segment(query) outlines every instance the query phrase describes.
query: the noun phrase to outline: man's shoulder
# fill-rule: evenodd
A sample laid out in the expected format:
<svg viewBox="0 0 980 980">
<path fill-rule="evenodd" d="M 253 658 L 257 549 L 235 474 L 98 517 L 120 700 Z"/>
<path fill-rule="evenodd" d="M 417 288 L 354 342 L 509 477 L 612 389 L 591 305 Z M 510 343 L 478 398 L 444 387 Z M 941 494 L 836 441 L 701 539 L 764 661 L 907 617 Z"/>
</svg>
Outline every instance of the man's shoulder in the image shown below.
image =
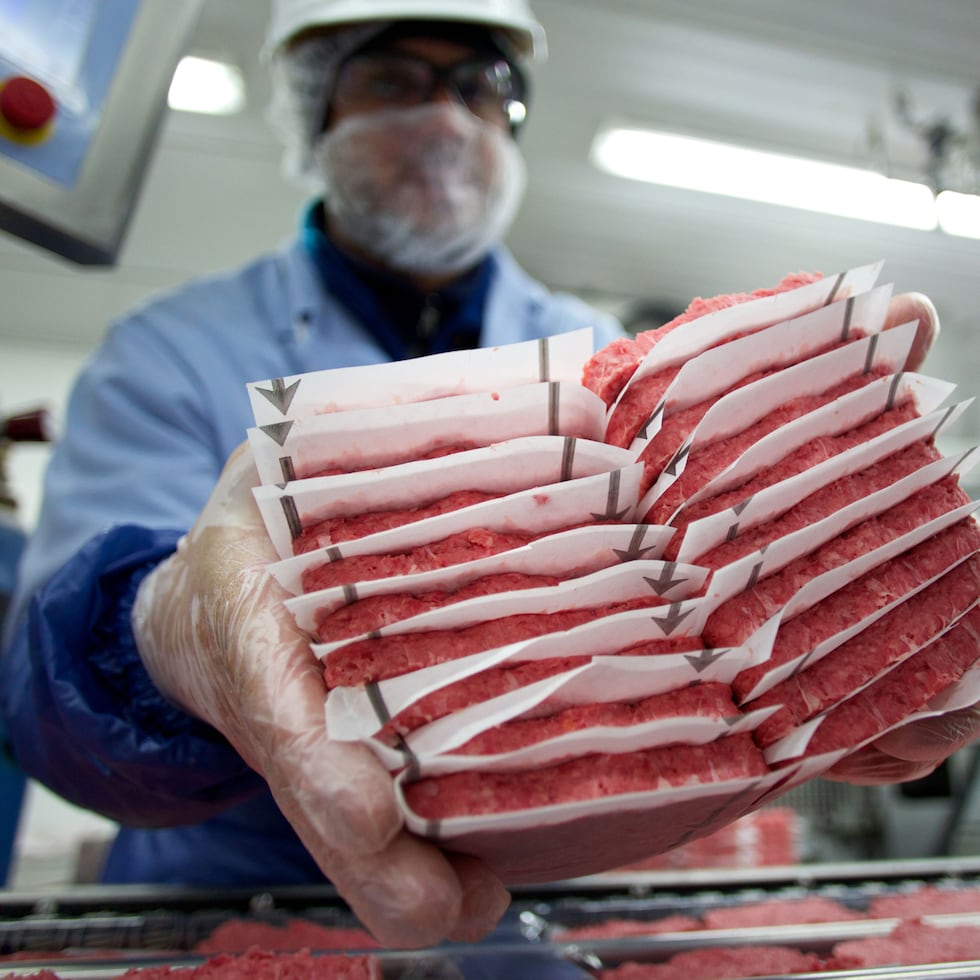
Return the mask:
<svg viewBox="0 0 980 980">
<path fill-rule="evenodd" d="M 271 303 L 280 304 L 289 293 L 290 284 L 295 277 L 291 269 L 301 260 L 294 243 L 287 243 L 280 247 L 267 251 L 237 266 L 200 275 L 177 285 L 148 295 L 140 304 L 128 311 L 123 319 L 164 320 L 198 325 L 209 322 L 221 323 L 228 316 L 252 319 Z"/>
</svg>

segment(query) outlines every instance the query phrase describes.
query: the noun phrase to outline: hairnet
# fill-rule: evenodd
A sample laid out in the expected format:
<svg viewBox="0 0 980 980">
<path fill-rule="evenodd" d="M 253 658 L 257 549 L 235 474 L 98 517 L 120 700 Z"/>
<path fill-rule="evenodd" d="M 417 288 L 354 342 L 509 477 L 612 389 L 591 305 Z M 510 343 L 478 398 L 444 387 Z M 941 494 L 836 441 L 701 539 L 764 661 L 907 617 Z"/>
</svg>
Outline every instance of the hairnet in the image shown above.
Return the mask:
<svg viewBox="0 0 980 980">
<path fill-rule="evenodd" d="M 284 144 L 283 164 L 286 175 L 302 184 L 319 190 L 320 179 L 312 163 L 312 146 L 320 131 L 337 70 L 346 57 L 389 26 L 389 21 L 375 21 L 347 26 L 323 33 L 311 33 L 276 53 L 271 64 L 272 96 L 268 112 L 269 121 Z"/>
</svg>

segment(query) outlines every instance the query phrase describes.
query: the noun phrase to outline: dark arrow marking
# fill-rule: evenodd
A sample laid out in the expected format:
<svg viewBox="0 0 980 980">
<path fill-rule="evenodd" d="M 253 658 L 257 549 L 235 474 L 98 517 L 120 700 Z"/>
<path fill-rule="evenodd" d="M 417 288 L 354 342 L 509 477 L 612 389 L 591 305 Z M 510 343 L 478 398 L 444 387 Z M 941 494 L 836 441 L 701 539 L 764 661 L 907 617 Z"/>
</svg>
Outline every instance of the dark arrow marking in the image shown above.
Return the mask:
<svg viewBox="0 0 980 980">
<path fill-rule="evenodd" d="M 340 560 L 345 557 L 340 548 L 336 546 L 333 546 L 326 549 L 326 555 L 329 562 L 334 562 Z"/>
<path fill-rule="evenodd" d="M 359 597 L 357 591 L 356 584 L 349 583 L 343 586 L 343 592 L 346 604 L 352 604 L 357 601 Z"/>
<path fill-rule="evenodd" d="M 754 494 L 749 496 L 731 508 L 731 509 L 736 516 L 741 516 L 754 498 Z"/>
<path fill-rule="evenodd" d="M 544 338 L 539 341 L 538 347 L 539 361 L 539 378 L 542 382 L 550 380 L 550 354 L 548 340 Z"/>
<path fill-rule="evenodd" d="M 655 550 L 656 546 L 642 547 L 642 542 L 648 529 L 648 525 L 639 525 L 634 532 L 627 550 L 616 549 L 612 549 L 614 554 L 623 562 L 640 559 L 648 552 Z"/>
<path fill-rule="evenodd" d="M 956 462 L 956 464 L 950 471 L 951 474 L 956 472 L 977 450 L 978 446 L 974 446 L 972 449 L 968 449 Z"/>
<path fill-rule="evenodd" d="M 841 337 L 841 342 L 846 342 L 849 340 L 851 328 L 855 298 L 852 296 L 847 298 L 845 303 L 843 327 Z"/>
<path fill-rule="evenodd" d="M 365 687 L 365 692 L 376 716 L 383 726 L 388 724 L 391 720 L 391 716 L 380 690 L 376 682 L 370 682 Z M 406 766 L 417 776 L 418 760 L 414 753 L 400 734 L 395 732 L 395 748 L 405 756 L 407 761 Z"/>
<path fill-rule="evenodd" d="M 676 586 L 685 582 L 688 578 L 674 578 L 673 575 L 677 568 L 677 563 L 671 562 L 666 562 L 662 567 L 659 578 L 656 579 L 644 576 L 644 579 L 654 592 L 659 596 L 663 596 Z"/>
<path fill-rule="evenodd" d="M 549 388 L 548 411 L 548 430 L 550 435 L 555 435 L 560 434 L 559 405 L 560 403 L 560 384 L 557 382 L 549 382 Z"/>
<path fill-rule="evenodd" d="M 963 453 L 953 464 L 947 475 L 952 475 L 961 467 L 968 458 L 976 452 L 978 447 L 972 447 Z"/>
<path fill-rule="evenodd" d="M 283 486 L 296 479 L 296 475 L 294 470 L 292 458 L 287 456 L 279 458 L 280 469 L 286 482 Z"/>
<path fill-rule="evenodd" d="M 255 388 L 258 393 L 262 395 L 283 414 L 287 412 L 302 380 L 300 378 L 287 387 L 283 378 L 278 378 L 271 381 L 272 389 Z"/>
<path fill-rule="evenodd" d="M 281 448 L 284 444 L 295 421 L 289 420 L 283 422 L 260 426 L 260 430 L 276 442 Z"/>
<path fill-rule="evenodd" d="M 685 655 L 685 658 L 694 669 L 699 674 L 711 666 L 728 652 L 727 647 L 720 650 L 709 648 L 700 651 L 696 654 Z"/>
<path fill-rule="evenodd" d="M 392 720 L 386 704 L 378 686 L 376 682 L 370 682 L 364 687 L 370 704 L 376 716 L 382 725 L 386 725 Z"/>
<path fill-rule="evenodd" d="M 805 669 L 815 653 L 815 649 L 810 649 L 802 658 L 798 664 L 791 673 L 791 677 L 795 677 Z"/>
<path fill-rule="evenodd" d="M 890 388 L 886 404 L 886 410 L 890 411 L 894 408 L 897 398 L 898 389 L 904 376 L 903 371 L 895 375 Z"/>
<path fill-rule="evenodd" d="M 764 566 L 764 562 L 758 562 L 752 569 L 750 575 L 745 587 L 745 591 L 751 590 L 757 584 Z"/>
<path fill-rule="evenodd" d="M 652 621 L 658 624 L 665 635 L 669 636 L 680 624 L 692 614 L 694 610 L 681 611 L 681 603 L 677 602 L 672 604 L 669 609 L 666 616 L 651 616 Z"/>
<path fill-rule="evenodd" d="M 868 341 L 868 348 L 863 369 L 865 375 L 870 374 L 873 370 L 878 348 L 880 341 L 880 334 L 872 334 Z"/>
<path fill-rule="evenodd" d="M 284 495 L 280 500 L 281 505 L 292 539 L 295 540 L 301 536 L 303 528 L 294 499 L 290 496 Z"/>
<path fill-rule="evenodd" d="M 932 433 L 933 439 L 944 428 L 957 406 L 953 405 L 948 407 L 946 411 L 935 428 Z"/>
<path fill-rule="evenodd" d="M 560 473 L 560 482 L 565 482 L 573 478 L 573 466 L 577 440 L 572 437 L 566 437 L 564 441 Z"/>
<path fill-rule="evenodd" d="M 618 509 L 621 484 L 621 471 L 615 470 L 610 472 L 610 480 L 605 513 L 590 512 L 595 521 L 622 521 L 629 511 L 629 506 L 622 510 Z"/>
<path fill-rule="evenodd" d="M 730 508 L 737 519 L 745 511 L 755 496 L 752 495 Z M 738 520 L 727 529 L 726 541 L 732 541 L 738 534 L 740 527 Z"/>
<path fill-rule="evenodd" d="M 637 433 L 637 437 L 646 440 L 648 437 L 649 428 L 652 424 L 663 412 L 665 408 L 665 402 L 661 401 L 651 415 L 645 421 Z"/>
<path fill-rule="evenodd" d="M 683 446 L 674 456 L 669 463 L 665 470 L 668 475 L 675 476 L 677 475 L 681 462 L 687 457 L 691 450 L 691 444 L 689 443 Z"/>
<path fill-rule="evenodd" d="M 843 284 L 845 277 L 845 273 L 839 273 L 831 291 L 825 304 L 827 306 L 832 305 L 836 298 L 838 292 Z"/>
</svg>

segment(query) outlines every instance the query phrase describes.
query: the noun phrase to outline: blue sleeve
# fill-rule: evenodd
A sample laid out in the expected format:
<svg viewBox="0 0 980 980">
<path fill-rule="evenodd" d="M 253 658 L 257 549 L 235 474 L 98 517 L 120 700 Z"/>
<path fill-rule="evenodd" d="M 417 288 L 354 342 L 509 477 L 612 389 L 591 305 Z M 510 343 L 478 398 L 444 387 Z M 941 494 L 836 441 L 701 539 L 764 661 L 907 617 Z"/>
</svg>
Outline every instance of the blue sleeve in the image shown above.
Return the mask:
<svg viewBox="0 0 980 980">
<path fill-rule="evenodd" d="M 129 619 L 140 580 L 174 550 L 181 533 L 123 524 L 94 537 L 33 596 L 0 663 L 0 695 L 8 738 L 15 761 L 28 773 L 71 802 L 128 825 L 162 826 L 199 821 L 258 792 L 264 785 L 218 732 L 166 701 L 156 689 L 138 657 Z"/>
</svg>

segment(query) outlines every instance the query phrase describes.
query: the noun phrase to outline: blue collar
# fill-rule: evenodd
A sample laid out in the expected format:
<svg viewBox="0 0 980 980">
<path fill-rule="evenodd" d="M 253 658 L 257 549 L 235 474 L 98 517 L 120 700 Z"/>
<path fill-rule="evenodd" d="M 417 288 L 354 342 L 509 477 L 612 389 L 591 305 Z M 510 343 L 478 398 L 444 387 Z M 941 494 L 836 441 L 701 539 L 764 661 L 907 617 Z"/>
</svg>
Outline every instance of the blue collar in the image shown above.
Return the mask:
<svg viewBox="0 0 980 980">
<path fill-rule="evenodd" d="M 321 204 L 317 200 L 305 212 L 302 222 L 302 240 L 313 261 L 326 288 L 382 346 L 394 361 L 444 351 L 479 347 L 486 297 L 497 267 L 496 259 L 491 255 L 438 292 L 426 293 L 400 277 L 366 265 L 342 253 L 326 235 Z"/>
</svg>

